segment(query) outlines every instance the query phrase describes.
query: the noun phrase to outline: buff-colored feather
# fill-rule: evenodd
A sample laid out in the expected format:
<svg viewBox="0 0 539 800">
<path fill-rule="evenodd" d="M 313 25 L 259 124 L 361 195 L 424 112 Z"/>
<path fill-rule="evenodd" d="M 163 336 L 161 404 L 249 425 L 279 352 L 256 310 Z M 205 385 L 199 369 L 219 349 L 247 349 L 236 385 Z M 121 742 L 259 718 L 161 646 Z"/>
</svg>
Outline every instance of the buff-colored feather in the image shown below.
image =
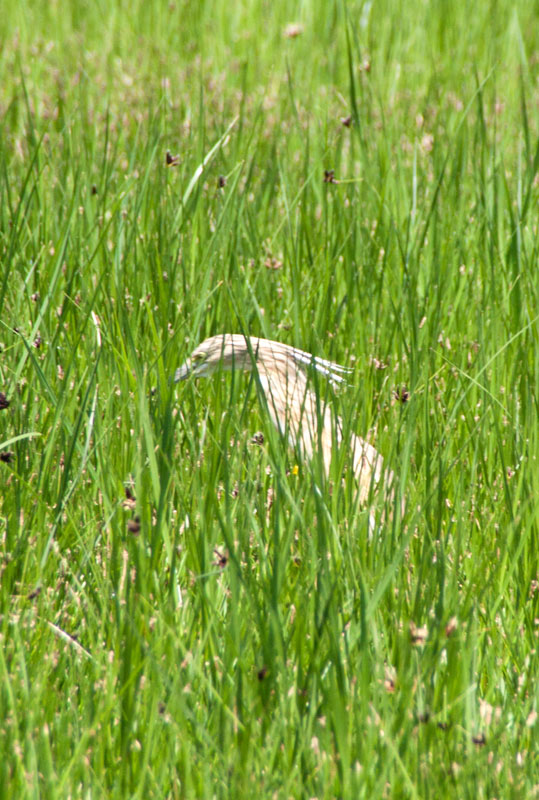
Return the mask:
<svg viewBox="0 0 539 800">
<path fill-rule="evenodd" d="M 220 369 L 225 370 L 239 369 L 249 371 L 256 367 L 272 421 L 280 432 L 288 437 L 291 446 L 298 446 L 306 458 L 311 458 L 321 448 L 325 469 L 329 473 L 334 442 L 338 446 L 342 443 L 343 429 L 341 418 L 333 418 L 329 407 L 320 401 L 317 405 L 317 397 L 308 386 L 308 369 L 312 368 L 335 384 L 341 383 L 349 370 L 332 362 L 317 358 L 303 351 L 275 341 L 232 334 L 225 334 L 208 338 L 195 349 L 188 360 L 176 371 L 175 381 L 183 380 L 189 376 L 208 376 Z M 394 474 L 389 470 L 384 470 L 382 457 L 373 446 L 358 436 L 350 433 L 349 442 L 354 473 L 358 482 L 359 501 L 362 505 L 367 501 L 370 491 L 383 482 L 387 488 L 394 486 Z"/>
</svg>

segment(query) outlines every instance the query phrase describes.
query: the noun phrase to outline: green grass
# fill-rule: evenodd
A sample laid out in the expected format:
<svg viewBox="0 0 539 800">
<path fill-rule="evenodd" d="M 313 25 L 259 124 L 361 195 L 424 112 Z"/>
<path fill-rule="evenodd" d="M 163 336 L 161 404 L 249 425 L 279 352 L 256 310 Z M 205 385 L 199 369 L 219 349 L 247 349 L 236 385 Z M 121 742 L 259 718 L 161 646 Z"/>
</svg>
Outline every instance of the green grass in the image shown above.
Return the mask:
<svg viewBox="0 0 539 800">
<path fill-rule="evenodd" d="M 11 404 L 0 412 L 0 782 L 3 798 L 151 797 L 370 798 L 521 798 L 539 795 L 538 730 L 539 264 L 539 7 L 536 2 L 308 2 L 44 3 L 5 0 L 0 23 L 0 388 Z M 371 438 L 398 475 L 406 513 L 389 517 L 369 540 L 367 510 L 357 508 L 344 452 L 325 481 L 317 463 L 302 463 L 272 429 L 251 376 L 238 375 L 173 386 L 172 372 L 202 338 L 226 331 L 268 336 L 355 368 L 349 384 L 332 399 L 349 429 Z M 295 39 L 282 34 L 291 21 L 304 27 Z M 265 433 L 262 448 L 250 443 L 256 430 Z M 410 395 L 404 404 L 393 393 L 404 386 Z M 334 170 L 336 183 L 324 182 L 324 170 Z M 166 167 L 167 149 L 179 162 Z"/>
</svg>

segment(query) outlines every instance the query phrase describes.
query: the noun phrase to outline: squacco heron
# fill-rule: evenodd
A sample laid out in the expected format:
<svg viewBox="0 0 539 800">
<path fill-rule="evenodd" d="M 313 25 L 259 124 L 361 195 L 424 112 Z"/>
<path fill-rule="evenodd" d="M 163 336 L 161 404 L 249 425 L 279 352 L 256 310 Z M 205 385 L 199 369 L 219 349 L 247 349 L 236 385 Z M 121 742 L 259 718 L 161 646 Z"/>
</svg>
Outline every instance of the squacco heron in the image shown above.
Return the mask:
<svg viewBox="0 0 539 800">
<path fill-rule="evenodd" d="M 210 376 L 220 370 L 257 370 L 261 387 L 266 397 L 268 410 L 274 424 L 281 434 L 287 435 L 291 445 L 298 447 L 304 456 L 311 459 L 319 447 L 322 453 L 325 470 L 328 475 L 334 446 L 343 442 L 343 426 L 341 418 L 333 418 L 329 407 L 320 400 L 308 386 L 308 372 L 310 367 L 334 384 L 341 383 L 348 369 L 285 344 L 266 339 L 233 334 L 212 336 L 201 343 L 175 374 L 176 383 L 190 376 Z M 394 487 L 394 473 L 383 468 L 383 458 L 373 446 L 358 436 L 351 433 L 347 442 L 350 450 L 353 468 L 358 484 L 359 501 L 363 506 L 372 491 L 382 483 L 387 487 Z"/>
</svg>

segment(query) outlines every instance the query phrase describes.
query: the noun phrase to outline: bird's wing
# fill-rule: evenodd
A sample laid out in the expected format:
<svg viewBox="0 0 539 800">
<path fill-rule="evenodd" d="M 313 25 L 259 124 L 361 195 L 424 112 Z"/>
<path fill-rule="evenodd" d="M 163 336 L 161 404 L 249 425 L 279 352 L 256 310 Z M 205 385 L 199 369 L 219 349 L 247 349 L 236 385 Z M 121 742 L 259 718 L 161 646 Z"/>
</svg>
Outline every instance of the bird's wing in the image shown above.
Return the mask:
<svg viewBox="0 0 539 800">
<path fill-rule="evenodd" d="M 336 385 L 344 382 L 348 374 L 353 371 L 349 368 L 345 367 L 338 364 L 318 357 L 296 348 L 291 348 L 293 358 L 295 362 L 303 368 L 311 366 L 318 372 L 328 378 L 330 382 Z"/>
<path fill-rule="evenodd" d="M 290 444 L 294 446 L 299 444 L 302 456 L 311 459 L 317 451 L 321 448 L 326 474 L 329 474 L 334 445 L 341 446 L 343 439 L 343 424 L 339 417 L 334 418 L 328 405 L 321 398 L 318 402 L 316 395 L 308 388 L 306 375 L 301 371 L 287 372 L 286 379 L 263 369 L 259 369 L 259 379 L 268 403 L 268 409 L 273 422 L 282 435 L 286 435 Z M 346 443 L 351 453 L 351 462 L 358 485 L 360 503 L 364 504 L 368 499 L 370 492 L 381 480 L 387 480 L 392 473 L 384 471 L 383 458 L 373 446 L 355 434 L 351 433 Z"/>
</svg>

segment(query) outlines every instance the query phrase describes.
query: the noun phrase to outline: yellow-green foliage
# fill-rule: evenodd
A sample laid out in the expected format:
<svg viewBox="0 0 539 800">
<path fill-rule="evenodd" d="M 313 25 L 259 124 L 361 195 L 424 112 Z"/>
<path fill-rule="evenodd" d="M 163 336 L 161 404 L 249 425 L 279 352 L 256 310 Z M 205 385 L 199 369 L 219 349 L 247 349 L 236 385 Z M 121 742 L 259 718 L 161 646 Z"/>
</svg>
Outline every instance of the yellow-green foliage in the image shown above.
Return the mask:
<svg viewBox="0 0 539 800">
<path fill-rule="evenodd" d="M 539 12 L 536 2 L 440 0 L 135 2 L 3 0 L 0 17 L 0 423 L 0 794 L 7 798 L 117 797 L 522 798 L 537 795 L 539 581 L 538 564 L 538 374 Z M 271 428 L 252 377 L 236 375 L 172 386 L 173 371 L 200 340 L 221 332 L 244 332 L 279 340 L 353 368 L 348 384 L 332 400 L 347 429 L 371 438 L 399 477 L 405 515 L 390 510 L 369 540 L 367 510 L 357 508 L 344 448 L 326 481 L 317 462 L 303 464 Z"/>
</svg>

